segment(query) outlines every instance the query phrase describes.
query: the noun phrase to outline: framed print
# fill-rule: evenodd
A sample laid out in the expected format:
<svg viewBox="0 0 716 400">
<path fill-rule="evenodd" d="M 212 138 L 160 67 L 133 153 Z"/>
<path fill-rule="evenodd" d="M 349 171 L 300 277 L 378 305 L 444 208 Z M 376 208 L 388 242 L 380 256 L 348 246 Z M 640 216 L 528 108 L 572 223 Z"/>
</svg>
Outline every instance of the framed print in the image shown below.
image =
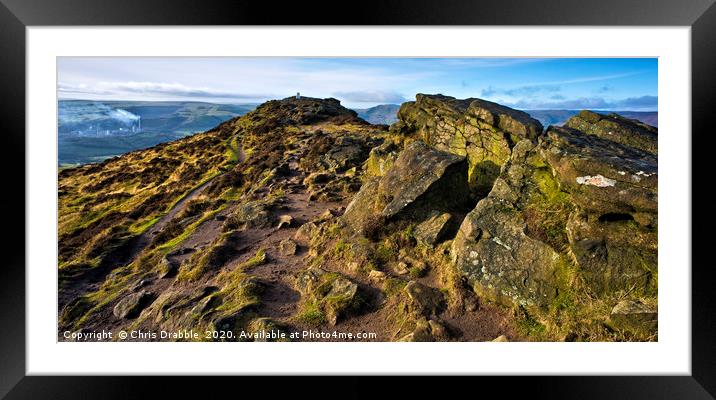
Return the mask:
<svg viewBox="0 0 716 400">
<path fill-rule="evenodd" d="M 258 3 L 173 4 L 169 11 L 161 2 L 43 2 L 36 4 L 2 0 L 3 85 L 6 95 L 2 110 L 9 152 L 6 210 L 18 219 L 7 241 L 10 258 L 3 272 L 3 393 L 11 397 L 140 396 L 117 375 L 472 375 L 480 385 L 499 387 L 506 381 L 476 376 L 506 375 L 532 383 L 518 386 L 524 395 L 579 398 L 711 398 L 715 390 L 713 302 L 710 295 L 711 269 L 703 259 L 706 218 L 695 190 L 705 187 L 707 120 L 716 88 L 711 77 L 716 10 L 710 1 L 682 4 L 660 3 L 459 2 L 441 7 L 425 2 L 381 4 L 371 16 L 355 13 L 331 19 L 294 4 L 278 12 Z M 343 378 L 351 396 L 371 395 L 361 379 Z"/>
</svg>

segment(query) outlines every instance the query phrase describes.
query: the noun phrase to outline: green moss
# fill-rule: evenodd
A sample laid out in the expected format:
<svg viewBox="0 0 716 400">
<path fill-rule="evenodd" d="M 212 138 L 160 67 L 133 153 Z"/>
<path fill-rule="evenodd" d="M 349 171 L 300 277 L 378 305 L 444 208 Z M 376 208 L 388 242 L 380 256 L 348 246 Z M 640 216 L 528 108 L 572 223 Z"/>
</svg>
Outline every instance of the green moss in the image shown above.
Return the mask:
<svg viewBox="0 0 716 400">
<path fill-rule="evenodd" d="M 182 233 L 170 240 L 164 243 L 159 246 L 157 246 L 157 250 L 163 251 L 167 251 L 173 249 L 181 243 L 187 238 L 195 231 L 197 227 L 207 220 L 212 218 L 218 213 L 227 207 L 226 202 L 216 209 L 206 212 L 198 219 L 183 229 Z"/>
<path fill-rule="evenodd" d="M 388 277 L 383 284 L 383 291 L 387 297 L 393 296 L 399 294 L 403 289 L 406 286 L 407 282 L 403 280 L 391 277 Z"/>
<path fill-rule="evenodd" d="M 423 277 L 426 273 L 427 272 L 425 268 L 414 267 L 410 267 L 412 268 L 409 268 L 408 273 L 409 277 L 414 279 L 418 278 Z"/>
<path fill-rule="evenodd" d="M 337 258 L 345 258 L 348 256 L 351 249 L 351 244 L 343 239 L 339 239 L 336 243 L 334 249 L 334 253 Z"/>
<path fill-rule="evenodd" d="M 196 281 L 207 271 L 222 265 L 233 256 L 233 249 L 238 236 L 234 230 L 223 234 L 218 238 L 207 248 L 200 252 L 194 254 L 185 265 L 181 268 L 177 277 L 177 281 Z M 265 262 L 265 254 L 262 249 L 256 255 L 243 264 L 255 263 L 260 252 Z M 247 267 L 242 264 L 242 268 Z"/>
<path fill-rule="evenodd" d="M 225 153 L 227 160 L 230 165 L 236 164 L 238 162 L 240 151 L 240 144 L 238 135 L 235 135 L 228 140 L 227 139 L 226 146 L 226 153 Z"/>
<path fill-rule="evenodd" d="M 243 188 L 235 187 L 230 187 L 219 195 L 219 198 L 228 201 L 236 201 L 240 200 L 244 192 Z"/>
<path fill-rule="evenodd" d="M 262 285 L 252 278 L 235 269 L 224 278 L 218 280 L 226 280 L 227 284 L 216 294 L 221 300 L 220 304 L 214 310 L 220 313 L 229 314 L 240 309 L 250 306 L 258 305 L 260 302 L 260 295 L 263 290 Z"/>
<path fill-rule="evenodd" d="M 411 223 L 403 230 L 402 235 L 406 240 L 415 240 L 415 230 L 416 224 L 412 223 Z"/>
<path fill-rule="evenodd" d="M 60 325 L 63 326 L 71 325 L 75 321 L 85 315 L 85 314 L 96 306 L 96 303 L 92 300 L 85 296 L 77 298 L 72 302 L 65 307 L 60 315 L 59 320 Z"/>
<path fill-rule="evenodd" d="M 254 256 L 242 263 L 239 267 L 241 269 L 246 269 L 254 267 L 261 265 L 265 263 L 267 259 L 267 255 L 266 254 L 265 249 L 261 248 L 256 252 Z"/>
<path fill-rule="evenodd" d="M 566 224 L 570 214 L 574 209 L 568 193 L 561 191 L 558 183 L 547 168 L 535 170 L 532 180 L 538 190 L 531 193 L 524 208 L 524 215 L 528 227 L 527 231 L 529 235 L 548 244 L 558 251 L 564 251 L 568 245 L 568 240 L 566 232 Z"/>
<path fill-rule="evenodd" d="M 382 263 L 387 263 L 396 256 L 395 251 L 389 246 L 383 243 L 381 243 L 376 247 L 374 255 L 377 260 Z"/>
<path fill-rule="evenodd" d="M 134 234 L 140 234 L 144 232 L 150 228 L 157 222 L 162 218 L 158 217 L 150 217 L 143 220 L 139 221 L 131 226 L 130 227 L 130 232 Z"/>
<path fill-rule="evenodd" d="M 530 315 L 526 315 L 516 321 L 516 325 L 518 330 L 520 334 L 528 338 L 533 341 L 544 341 L 546 338 L 547 329 L 544 325 L 534 319 Z"/>
<path fill-rule="evenodd" d="M 320 326 L 326 322 L 326 317 L 324 313 L 319 306 L 315 303 L 306 303 L 296 316 L 296 320 L 311 326 Z"/>
</svg>

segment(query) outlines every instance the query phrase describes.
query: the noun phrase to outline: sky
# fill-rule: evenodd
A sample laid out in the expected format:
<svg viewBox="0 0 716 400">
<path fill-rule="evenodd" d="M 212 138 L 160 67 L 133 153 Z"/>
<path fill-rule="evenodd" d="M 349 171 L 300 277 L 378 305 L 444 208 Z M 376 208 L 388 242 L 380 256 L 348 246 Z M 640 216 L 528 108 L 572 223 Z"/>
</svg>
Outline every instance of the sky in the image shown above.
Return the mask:
<svg viewBox="0 0 716 400">
<path fill-rule="evenodd" d="M 415 93 L 442 94 L 460 98 L 477 97 L 521 109 L 577 109 L 639 111 L 657 111 L 657 84 L 658 60 L 654 58 L 353 58 L 215 57 L 58 57 L 58 98 L 63 99 L 161 101 L 199 101 L 236 104 L 255 103 L 297 95 L 325 98 L 334 96 L 349 108 L 366 108 L 381 104 L 397 104 L 415 99 Z"/>
</svg>

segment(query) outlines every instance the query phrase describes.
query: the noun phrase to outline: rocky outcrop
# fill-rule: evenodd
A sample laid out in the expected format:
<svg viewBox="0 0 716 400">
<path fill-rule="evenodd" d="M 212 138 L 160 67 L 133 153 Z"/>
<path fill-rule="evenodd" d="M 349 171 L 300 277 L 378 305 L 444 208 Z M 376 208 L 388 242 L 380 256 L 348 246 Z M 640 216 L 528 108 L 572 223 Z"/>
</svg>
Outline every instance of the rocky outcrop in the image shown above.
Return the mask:
<svg viewBox="0 0 716 400">
<path fill-rule="evenodd" d="M 365 173 L 368 177 L 381 177 L 391 168 L 397 158 L 400 151 L 399 146 L 392 142 L 386 142 L 378 146 L 375 147 L 370 151 L 369 156 L 364 165 Z"/>
<path fill-rule="evenodd" d="M 372 147 L 379 143 L 374 140 L 367 140 L 364 138 L 360 138 L 348 136 L 340 136 L 335 142 L 320 159 L 322 165 L 325 169 L 343 172 L 353 167 L 360 166 L 367 158 Z"/>
<path fill-rule="evenodd" d="M 255 127 L 256 133 L 263 133 L 278 126 L 291 125 L 302 125 L 328 121 L 338 123 L 348 121 L 365 124 L 363 120 L 359 119 L 356 112 L 345 108 L 341 105 L 339 100 L 333 98 L 321 99 L 306 97 L 289 97 L 281 100 L 272 100 L 262 104 L 246 116 L 249 122 L 257 122 Z"/>
<path fill-rule="evenodd" d="M 522 139 L 535 140 L 542 132 L 542 125 L 526 113 L 484 100 L 472 98 L 461 100 L 446 96 L 417 94 L 415 102 L 407 102 L 402 105 L 398 113 L 399 122 L 391 126 L 391 131 L 405 135 L 412 135 L 438 149 L 466 156 L 469 163 L 469 181 L 472 188 L 480 195 L 484 195 L 491 189 L 493 181 L 499 173 L 500 168 L 509 158 L 511 150 L 515 143 Z"/>
<path fill-rule="evenodd" d="M 556 284 L 553 277 L 561 262 L 559 253 L 546 242 L 560 239 L 529 234 L 525 212 L 539 202 L 560 204 L 563 200 L 549 172 L 539 165 L 539 156 L 529 140 L 523 140 L 515 146 L 511 159 L 505 166 L 489 195 L 478 203 L 475 209 L 470 212 L 462 223 L 453 244 L 451 254 L 459 270 L 479 294 L 503 303 L 516 303 L 522 305 L 547 306 L 556 293 Z M 564 216 L 568 215 L 568 209 L 563 211 Z M 559 227 L 553 233 L 558 235 Z M 538 232 L 539 227 L 532 230 Z"/>
<path fill-rule="evenodd" d="M 411 143 L 402 151 L 392 167 L 381 177 L 372 179 L 365 183 L 353 200 L 347 207 L 342 219 L 355 231 L 365 232 L 367 225 L 385 220 L 398 219 L 412 219 L 421 221 L 435 210 L 446 211 L 465 208 L 471 201 L 467 184 L 467 164 L 464 158 L 447 152 L 436 150 L 419 141 Z"/>
<path fill-rule="evenodd" d="M 285 239 L 280 242 L 279 243 L 279 253 L 284 256 L 291 256 L 295 255 L 298 249 L 296 242 L 290 239 Z"/>
<path fill-rule="evenodd" d="M 616 212 L 621 213 L 634 213 L 638 212 L 655 213 L 658 207 L 657 200 L 657 188 L 658 180 L 657 159 L 655 155 L 605 139 L 584 133 L 570 128 L 550 127 L 547 132 L 540 151 L 555 173 L 562 188 L 572 194 L 574 200 L 581 208 L 598 213 Z"/>
<path fill-rule="evenodd" d="M 634 148 L 642 150 L 656 155 L 658 151 L 658 129 L 637 120 L 629 119 L 613 113 L 606 115 L 584 110 L 567 121 L 564 126 L 575 129 L 590 135 L 594 135 L 602 138 Z"/>
<path fill-rule="evenodd" d="M 575 282 L 581 282 L 585 290 L 597 296 L 607 296 L 616 291 L 655 297 L 657 268 L 657 160 L 655 154 L 571 128 L 551 127 L 536 145 L 528 138 L 517 143 L 488 196 L 479 202 L 463 221 L 452 247 L 452 256 L 459 270 L 479 293 L 502 302 L 546 308 L 575 289 Z"/>
</svg>

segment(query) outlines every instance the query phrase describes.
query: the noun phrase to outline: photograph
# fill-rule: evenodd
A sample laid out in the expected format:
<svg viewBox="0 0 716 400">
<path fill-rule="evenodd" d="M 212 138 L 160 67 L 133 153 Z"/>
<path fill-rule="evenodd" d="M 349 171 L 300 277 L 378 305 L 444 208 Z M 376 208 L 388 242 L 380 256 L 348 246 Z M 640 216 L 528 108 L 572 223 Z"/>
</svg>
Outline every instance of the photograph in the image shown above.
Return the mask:
<svg viewBox="0 0 716 400">
<path fill-rule="evenodd" d="M 430 378 L 455 376 L 476 392 L 537 399 L 716 399 L 716 301 L 710 247 L 709 189 L 713 111 L 716 100 L 716 0 L 484 1 L 467 0 L 360 3 L 348 11 L 332 3 L 290 4 L 215 0 L 166 2 L 158 0 L 0 0 L 0 78 L 4 95 L 0 109 L 6 157 L 5 207 L 8 231 L 1 281 L 0 399 L 46 399 L 186 397 L 188 385 L 199 387 L 205 397 L 244 394 L 243 379 L 272 397 L 330 395 L 348 399 L 445 395 L 446 385 L 430 383 Z M 397 383 L 378 390 L 373 377 Z M 407 385 L 397 382 L 412 376 L 421 382 Z"/>
<path fill-rule="evenodd" d="M 56 58 L 57 160 L 57 342 L 658 342 L 658 193 L 659 57 L 230 57 L 61 56 Z"/>
</svg>

